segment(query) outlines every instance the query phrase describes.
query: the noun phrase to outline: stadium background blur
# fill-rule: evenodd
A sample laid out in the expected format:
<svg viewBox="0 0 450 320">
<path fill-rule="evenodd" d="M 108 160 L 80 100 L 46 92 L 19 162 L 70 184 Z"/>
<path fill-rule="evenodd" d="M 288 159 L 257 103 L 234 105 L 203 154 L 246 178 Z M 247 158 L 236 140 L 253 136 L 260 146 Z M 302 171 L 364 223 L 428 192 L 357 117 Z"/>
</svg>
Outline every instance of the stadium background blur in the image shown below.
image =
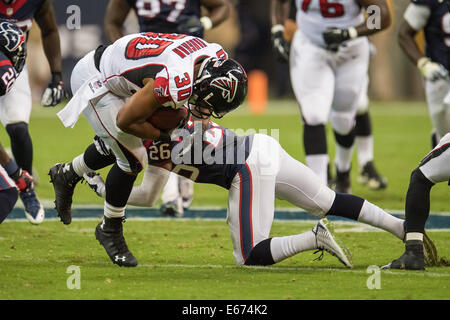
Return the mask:
<svg viewBox="0 0 450 320">
<path fill-rule="evenodd" d="M 270 0 L 247 0 L 243 1 L 231 0 L 232 8 L 230 18 L 223 24 L 205 33 L 206 40 L 220 43 L 234 58 L 238 53 L 243 65 L 248 69 L 260 69 L 267 75 L 271 75 L 267 78 L 268 97 L 273 98 L 281 98 L 294 99 L 289 80 L 289 73 L 287 65 L 276 61 L 271 49 L 270 36 Z M 410 0 L 397 0 L 391 3 L 394 20 L 389 30 L 371 37 L 371 41 L 377 47 L 377 52 L 371 61 L 370 74 L 371 80 L 369 95 L 371 99 L 383 101 L 396 100 L 415 100 L 424 99 L 424 95 L 421 77 L 414 65 L 410 62 L 398 46 L 396 37 L 402 16 Z M 71 70 L 78 59 L 101 44 L 106 42 L 103 29 L 103 19 L 108 0 L 78 0 L 75 5 L 72 0 L 53 0 L 57 22 L 59 27 L 63 60 L 63 78 L 68 90 Z M 33 93 L 34 102 L 38 103 L 42 93 L 49 79 L 49 71 L 42 48 L 38 27 L 35 23 L 30 33 L 28 64 L 30 72 L 30 82 Z M 242 44 L 248 44 L 249 39 L 255 39 L 251 46 L 258 46 L 260 57 L 249 57 L 248 61 L 254 61 L 253 66 L 246 66 Z M 137 20 L 132 10 L 126 20 L 125 33 L 133 33 L 138 31 Z M 245 19 L 252 19 L 254 28 L 248 28 L 248 24 L 239 24 L 239 10 L 245 14 Z M 80 13 L 80 28 L 72 28 L 71 23 L 75 21 L 72 15 Z"/>
</svg>

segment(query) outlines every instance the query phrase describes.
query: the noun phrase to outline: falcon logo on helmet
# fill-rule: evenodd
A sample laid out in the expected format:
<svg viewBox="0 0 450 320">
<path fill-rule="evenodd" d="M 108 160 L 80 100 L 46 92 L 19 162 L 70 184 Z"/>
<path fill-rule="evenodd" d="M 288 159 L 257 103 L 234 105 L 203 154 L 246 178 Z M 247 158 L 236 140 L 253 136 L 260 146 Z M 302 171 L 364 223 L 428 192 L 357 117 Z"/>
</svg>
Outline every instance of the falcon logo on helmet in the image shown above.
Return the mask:
<svg viewBox="0 0 450 320">
<path fill-rule="evenodd" d="M 239 63 L 232 59 L 220 59 L 212 57 L 203 60 L 193 87 L 193 92 L 189 102 L 195 106 L 195 112 L 203 117 L 207 117 L 212 116 L 216 118 L 222 117 L 227 113 L 239 107 L 243 102 L 247 94 L 248 84 L 248 80 L 245 71 Z"/>
<path fill-rule="evenodd" d="M 238 85 L 238 81 L 236 77 L 232 74 L 230 73 L 227 77 L 223 77 L 214 79 L 211 83 L 211 85 L 216 87 L 222 90 L 222 94 L 223 98 L 227 100 L 227 102 L 231 102 L 233 101 L 236 94 Z"/>
</svg>

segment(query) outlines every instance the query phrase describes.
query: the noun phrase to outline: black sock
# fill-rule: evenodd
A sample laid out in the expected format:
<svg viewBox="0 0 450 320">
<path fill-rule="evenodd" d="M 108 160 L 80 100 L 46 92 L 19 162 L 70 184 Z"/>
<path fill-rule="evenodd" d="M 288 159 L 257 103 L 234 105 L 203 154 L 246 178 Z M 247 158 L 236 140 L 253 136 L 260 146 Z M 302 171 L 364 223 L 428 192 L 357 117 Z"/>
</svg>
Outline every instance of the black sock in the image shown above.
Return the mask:
<svg viewBox="0 0 450 320">
<path fill-rule="evenodd" d="M 112 154 L 106 156 L 98 152 L 94 144 L 90 144 L 87 148 L 84 153 L 83 158 L 84 161 L 88 168 L 89 168 L 95 171 L 106 167 L 116 162 L 116 157 L 111 153 Z"/>
<path fill-rule="evenodd" d="M 24 122 L 18 122 L 20 123 L 9 124 L 5 127 L 7 132 L 10 137 L 12 153 L 18 165 L 23 169 L 27 171 L 32 175 L 32 168 L 33 152 L 32 141 L 28 129 L 28 125 Z"/>
<path fill-rule="evenodd" d="M 129 196 L 133 187 L 134 181 L 136 180 L 136 176 L 127 173 L 120 169 L 118 165 L 115 163 L 109 172 L 105 182 L 106 194 L 106 202 L 115 207 L 122 207 L 126 206 Z"/>
<path fill-rule="evenodd" d="M 405 210 L 406 232 L 418 232 L 423 233 L 426 221 L 428 219 L 430 207 L 430 191 L 434 184 L 425 177 L 419 168 L 417 168 L 412 172 L 406 197 Z"/>
<path fill-rule="evenodd" d="M 313 125 L 315 126 L 305 124 L 304 127 L 304 136 L 303 136 L 305 152 L 306 155 L 327 154 L 327 143 L 325 127 L 324 125 Z"/>
<path fill-rule="evenodd" d="M 332 205 L 332 206 L 326 215 L 340 216 L 357 221 L 365 200 L 361 198 L 354 195 L 341 193 L 336 193 L 336 196 Z"/>
<path fill-rule="evenodd" d="M 346 135 L 342 135 L 334 131 L 335 138 L 337 143 L 341 146 L 348 149 L 349 148 L 353 146 L 355 139 L 355 130 L 354 128 Z"/>
<path fill-rule="evenodd" d="M 264 240 L 260 242 L 254 247 L 252 249 L 248 257 L 245 262 L 245 265 L 271 265 L 275 263 L 272 257 L 270 246 L 271 238 Z"/>
<path fill-rule="evenodd" d="M 366 113 L 359 115 L 356 116 L 355 135 L 357 136 L 361 136 L 365 137 L 370 136 L 372 135 L 371 120 L 370 122 L 369 112 L 366 112 Z"/>
</svg>

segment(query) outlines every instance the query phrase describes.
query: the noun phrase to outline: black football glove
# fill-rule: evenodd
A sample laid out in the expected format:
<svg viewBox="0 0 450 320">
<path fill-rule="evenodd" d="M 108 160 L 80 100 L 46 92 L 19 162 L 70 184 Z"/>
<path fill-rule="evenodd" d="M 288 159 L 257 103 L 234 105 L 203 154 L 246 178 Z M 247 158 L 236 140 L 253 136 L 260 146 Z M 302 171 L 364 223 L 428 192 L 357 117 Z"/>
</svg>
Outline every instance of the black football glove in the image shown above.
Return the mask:
<svg viewBox="0 0 450 320">
<path fill-rule="evenodd" d="M 62 99 L 66 97 L 66 94 L 64 90 L 63 85 L 62 76 L 60 72 L 54 72 L 53 74 L 52 72 L 52 77 L 51 81 L 46 89 L 43 94 L 41 102 L 44 107 L 53 106 L 54 106 L 60 103 Z"/>
<path fill-rule="evenodd" d="M 348 29 L 342 29 L 334 27 L 330 27 L 325 30 L 323 34 L 323 38 L 327 47 L 327 49 L 333 51 L 337 51 L 340 45 L 344 42 L 348 40 L 353 39 L 357 37 L 357 33 L 356 29 L 352 28 Z"/>
<path fill-rule="evenodd" d="M 180 22 L 177 28 L 177 32 L 180 34 L 186 34 L 191 35 L 197 37 L 203 37 L 204 28 L 199 18 L 195 16 L 186 16 L 180 18 Z"/>
<path fill-rule="evenodd" d="M 274 52 L 277 59 L 281 62 L 288 62 L 289 60 L 290 44 L 285 40 L 283 36 L 284 28 L 282 25 L 276 25 L 272 27 L 271 32 L 271 38 L 273 49 Z"/>
</svg>

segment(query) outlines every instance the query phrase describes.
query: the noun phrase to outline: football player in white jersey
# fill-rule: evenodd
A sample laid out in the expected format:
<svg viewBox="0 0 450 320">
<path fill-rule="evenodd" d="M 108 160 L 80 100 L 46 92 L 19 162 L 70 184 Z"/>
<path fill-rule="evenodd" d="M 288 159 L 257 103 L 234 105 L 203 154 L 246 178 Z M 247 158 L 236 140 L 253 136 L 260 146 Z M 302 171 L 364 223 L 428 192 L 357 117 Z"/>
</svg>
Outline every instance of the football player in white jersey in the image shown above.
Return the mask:
<svg viewBox="0 0 450 320">
<path fill-rule="evenodd" d="M 113 164 L 106 180 L 106 197 L 103 220 L 96 228 L 96 237 L 104 247 L 109 257 L 116 265 L 133 267 L 137 265 L 137 260 L 128 249 L 123 236 L 122 223 L 128 198 L 137 175 L 145 166 L 147 159 L 146 149 L 143 144 L 143 139 L 164 141 L 170 141 L 170 133 L 159 130 L 147 121 L 156 109 L 162 107 L 179 108 L 188 102 L 203 105 L 213 114 L 220 115 L 232 110 L 241 104 L 247 93 L 247 75 L 239 64 L 228 57 L 220 45 L 207 42 L 199 38 L 180 34 L 143 33 L 125 36 L 107 47 L 102 46 L 90 52 L 78 62 L 72 73 L 71 85 L 74 96 L 64 109 L 57 114 L 66 127 L 73 127 L 83 112 L 100 140 L 112 153 L 100 154 L 95 144 L 91 144 L 86 151 L 71 162 L 66 164 L 58 163 L 51 168 L 49 174 L 55 190 L 56 208 L 63 223 L 67 224 L 71 223 L 71 206 L 74 189 L 85 173 Z"/>
<path fill-rule="evenodd" d="M 304 143 L 307 165 L 320 177 L 323 182 L 327 184 L 327 170 L 329 163 L 327 152 L 325 125 L 330 118 L 336 140 L 336 155 L 335 159 L 336 175 L 336 192 L 351 192 L 350 174 L 352 153 L 355 136 L 355 118 L 361 93 L 367 76 L 370 52 L 368 36 L 387 28 L 392 21 L 386 0 L 296 0 L 297 9 L 296 22 L 298 26 L 290 49 L 290 72 L 293 89 L 300 106 L 304 127 Z M 283 25 L 288 13 L 287 0 L 272 0 L 272 32 L 275 37 L 281 37 L 283 30 Z M 363 10 L 368 11 L 369 17 L 365 19 Z"/>
<path fill-rule="evenodd" d="M 425 260 L 423 247 L 424 241 L 424 231 L 426 220 L 428 219 L 430 208 L 430 192 L 432 187 L 437 183 L 450 183 L 450 133 L 447 133 L 439 142 L 435 148 L 422 160 L 417 168 L 413 170 L 410 178 L 410 182 L 406 196 L 405 209 L 406 230 L 405 241 L 405 251 L 403 255 L 386 266 L 385 268 L 399 269 L 420 270 L 425 269 Z"/>
<path fill-rule="evenodd" d="M 169 2 L 161 0 L 111 0 L 108 5 L 104 21 L 104 28 L 107 38 L 112 42 L 124 36 L 123 27 L 125 21 L 130 11 L 134 11 L 137 16 L 140 32 L 181 33 L 203 38 L 204 32 L 219 25 L 228 18 L 230 9 L 226 0 L 197 0 L 177 1 Z M 162 216 L 172 216 L 181 217 L 185 209 L 189 207 L 193 199 L 194 186 L 190 180 L 172 173 L 161 196 L 162 201 L 161 212 Z M 208 15 L 202 15 L 202 9 L 206 9 Z M 151 5 L 146 7 L 146 3 Z"/>
<path fill-rule="evenodd" d="M 412 0 L 404 14 L 404 20 L 401 25 L 399 33 L 399 43 L 408 57 L 418 68 L 422 74 L 425 82 L 425 88 L 426 98 L 431 119 L 434 129 L 434 135 L 432 143 L 433 148 L 437 143 L 446 133 L 450 132 L 450 78 L 449 74 L 450 66 L 450 14 L 449 9 L 445 1 L 435 0 Z M 426 52 L 421 52 L 415 40 L 415 36 L 420 30 L 424 30 L 426 46 Z"/>
</svg>

